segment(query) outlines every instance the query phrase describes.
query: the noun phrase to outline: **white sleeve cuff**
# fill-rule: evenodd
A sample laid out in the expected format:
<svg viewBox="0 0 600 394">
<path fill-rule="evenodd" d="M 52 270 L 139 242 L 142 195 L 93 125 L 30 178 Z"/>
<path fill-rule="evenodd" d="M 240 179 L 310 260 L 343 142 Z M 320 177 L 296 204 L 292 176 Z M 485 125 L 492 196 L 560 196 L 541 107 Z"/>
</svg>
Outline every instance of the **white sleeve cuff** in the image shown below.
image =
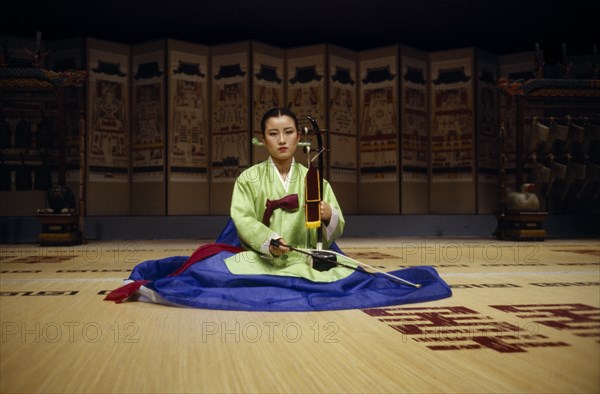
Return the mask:
<svg viewBox="0 0 600 394">
<path fill-rule="evenodd" d="M 339 212 L 333 207 L 331 207 L 332 212 L 332 216 L 331 217 L 328 225 L 324 227 L 324 233 L 326 240 L 332 239 L 331 238 L 337 227 L 339 220 Z"/>
</svg>

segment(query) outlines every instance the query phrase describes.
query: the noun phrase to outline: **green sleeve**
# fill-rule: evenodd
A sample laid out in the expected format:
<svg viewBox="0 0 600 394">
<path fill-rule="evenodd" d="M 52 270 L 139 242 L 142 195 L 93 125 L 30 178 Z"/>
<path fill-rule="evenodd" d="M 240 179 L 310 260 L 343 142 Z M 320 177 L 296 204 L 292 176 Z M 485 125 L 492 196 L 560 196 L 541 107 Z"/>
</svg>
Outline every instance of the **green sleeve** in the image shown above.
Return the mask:
<svg viewBox="0 0 600 394">
<path fill-rule="evenodd" d="M 232 198 L 231 209 L 230 213 L 236 227 L 240 239 L 243 245 L 257 252 L 261 253 L 261 246 L 270 238 L 277 236 L 277 234 L 261 222 L 265 210 L 264 205 L 265 201 L 261 202 L 258 193 L 260 185 L 266 182 L 264 178 L 267 174 L 263 171 L 265 166 L 258 165 L 243 172 L 238 178 L 235 183 Z"/>
</svg>

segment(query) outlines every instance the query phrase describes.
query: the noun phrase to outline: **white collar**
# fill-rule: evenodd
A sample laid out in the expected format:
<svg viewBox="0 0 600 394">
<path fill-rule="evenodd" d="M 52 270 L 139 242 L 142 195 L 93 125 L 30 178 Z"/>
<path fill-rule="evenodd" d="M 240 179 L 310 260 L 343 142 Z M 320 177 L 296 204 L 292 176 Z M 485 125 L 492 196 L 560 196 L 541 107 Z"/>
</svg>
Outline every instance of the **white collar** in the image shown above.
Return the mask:
<svg viewBox="0 0 600 394">
<path fill-rule="evenodd" d="M 285 191 L 287 193 L 289 188 L 290 180 L 292 179 L 295 161 L 295 159 L 292 155 L 292 162 L 289 170 L 286 177 L 283 177 L 280 173 L 275 164 L 271 156 L 269 156 L 268 159 L 270 163 L 271 163 L 275 173 L 278 175 L 279 180 L 280 180 Z"/>
</svg>

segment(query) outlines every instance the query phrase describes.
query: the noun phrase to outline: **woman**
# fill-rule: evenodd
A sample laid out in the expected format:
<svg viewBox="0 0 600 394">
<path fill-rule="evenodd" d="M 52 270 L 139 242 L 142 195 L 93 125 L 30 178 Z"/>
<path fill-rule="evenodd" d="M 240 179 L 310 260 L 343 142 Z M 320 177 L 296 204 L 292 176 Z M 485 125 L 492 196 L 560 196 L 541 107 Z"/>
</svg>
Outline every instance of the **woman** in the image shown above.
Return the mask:
<svg viewBox="0 0 600 394">
<path fill-rule="evenodd" d="M 263 142 L 269 154 L 267 161 L 255 165 L 243 172 L 236 181 L 233 192 L 231 208 L 231 216 L 242 244 L 248 251 L 236 257 L 235 264 L 228 262 L 229 268 L 236 273 L 264 273 L 300 276 L 319 281 L 329 281 L 337 279 L 350 273 L 347 269 L 339 269 L 324 274 L 313 272 L 307 264 L 307 256 L 296 252 L 291 252 L 287 245 L 302 248 L 316 248 L 318 229 L 306 229 L 304 208 L 306 167 L 295 161 L 294 156 L 300 137 L 297 118 L 293 112 L 283 108 L 274 108 L 265 113 L 261 122 Z M 322 198 L 320 209 L 324 248 L 328 248 L 343 233 L 344 219 L 336 198 L 328 182 L 324 180 Z M 279 246 L 274 246 L 272 240 L 278 240 Z"/>
</svg>

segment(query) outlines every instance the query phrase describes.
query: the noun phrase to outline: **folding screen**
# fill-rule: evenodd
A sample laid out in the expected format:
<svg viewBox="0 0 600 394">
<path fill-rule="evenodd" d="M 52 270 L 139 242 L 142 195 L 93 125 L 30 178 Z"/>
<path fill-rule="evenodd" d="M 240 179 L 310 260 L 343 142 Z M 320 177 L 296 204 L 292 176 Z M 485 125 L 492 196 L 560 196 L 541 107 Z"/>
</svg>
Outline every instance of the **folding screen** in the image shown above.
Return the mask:
<svg viewBox="0 0 600 394">
<path fill-rule="evenodd" d="M 476 128 L 477 178 L 477 214 L 489 214 L 499 211 L 499 185 L 498 181 L 499 159 L 498 95 L 497 83 L 498 79 L 498 61 L 496 55 L 477 50 L 475 62 L 476 66 Z"/>
<path fill-rule="evenodd" d="M 87 145 L 86 149 L 87 165 L 87 180 L 86 197 L 87 215 L 128 215 L 130 211 L 130 175 L 129 171 L 130 159 L 130 94 L 129 90 L 130 68 L 130 46 L 92 39 L 87 39 L 87 69 L 88 73 L 87 90 Z"/>
<path fill-rule="evenodd" d="M 399 198 L 398 153 L 398 133 L 399 127 L 398 112 L 399 108 L 398 97 L 398 46 L 392 46 L 359 52 L 359 107 L 359 160 L 360 164 L 358 210 L 362 214 L 398 214 L 400 209 Z"/>
<path fill-rule="evenodd" d="M 474 78 L 474 49 L 462 49 L 429 54 L 430 85 L 430 135 L 431 163 L 430 212 L 436 214 L 452 213 L 457 214 L 472 214 L 476 212 L 475 154 Z"/>
<path fill-rule="evenodd" d="M 285 75 L 285 50 L 257 42 L 252 42 L 252 136 L 260 141 L 262 136 L 262 133 L 260 124 L 263 114 L 268 110 L 275 107 L 283 107 L 288 106 L 284 99 Z M 258 163 L 267 159 L 268 154 L 265 148 L 261 146 L 252 146 L 252 163 Z"/>
<path fill-rule="evenodd" d="M 357 136 L 358 116 L 357 95 L 358 87 L 357 64 L 357 53 L 337 46 L 328 45 L 328 71 L 327 75 L 329 130 L 329 151 L 330 166 L 329 179 L 342 209 L 345 214 L 356 214 L 358 210 L 358 189 L 357 184 L 358 176 Z"/>
<path fill-rule="evenodd" d="M 287 98 L 289 108 L 297 115 L 300 129 L 309 125 L 306 115 L 315 119 L 320 128 L 327 129 L 326 82 L 326 45 L 320 45 L 310 46 L 288 49 L 286 53 L 286 71 Z M 295 154 L 296 159 L 305 164 L 308 156 L 299 148 Z M 329 156 L 325 155 L 325 166 L 328 167 Z M 329 173 L 325 168 L 325 178 L 329 180 Z"/>
<path fill-rule="evenodd" d="M 211 166 L 210 215 L 229 215 L 233 185 L 240 172 L 251 165 L 250 152 L 251 121 L 250 116 L 250 42 L 240 43 L 211 47 Z"/>
<path fill-rule="evenodd" d="M 135 215 L 166 215 L 166 186 L 165 173 L 166 169 L 165 150 L 165 91 L 166 85 L 165 60 L 166 40 L 132 45 L 132 137 L 131 213 Z"/>
<path fill-rule="evenodd" d="M 167 210 L 169 215 L 209 215 L 209 191 L 208 172 L 209 150 L 209 50 L 206 46 L 174 40 L 167 40 L 167 67 L 168 89 L 167 95 L 168 127 L 167 147 L 168 166 L 167 195 Z"/>
<path fill-rule="evenodd" d="M 429 212 L 429 153 L 428 100 L 428 66 L 427 53 L 403 46 L 400 49 L 400 119 L 401 141 L 400 155 L 402 172 L 401 187 L 401 214 L 425 214 Z"/>
</svg>

